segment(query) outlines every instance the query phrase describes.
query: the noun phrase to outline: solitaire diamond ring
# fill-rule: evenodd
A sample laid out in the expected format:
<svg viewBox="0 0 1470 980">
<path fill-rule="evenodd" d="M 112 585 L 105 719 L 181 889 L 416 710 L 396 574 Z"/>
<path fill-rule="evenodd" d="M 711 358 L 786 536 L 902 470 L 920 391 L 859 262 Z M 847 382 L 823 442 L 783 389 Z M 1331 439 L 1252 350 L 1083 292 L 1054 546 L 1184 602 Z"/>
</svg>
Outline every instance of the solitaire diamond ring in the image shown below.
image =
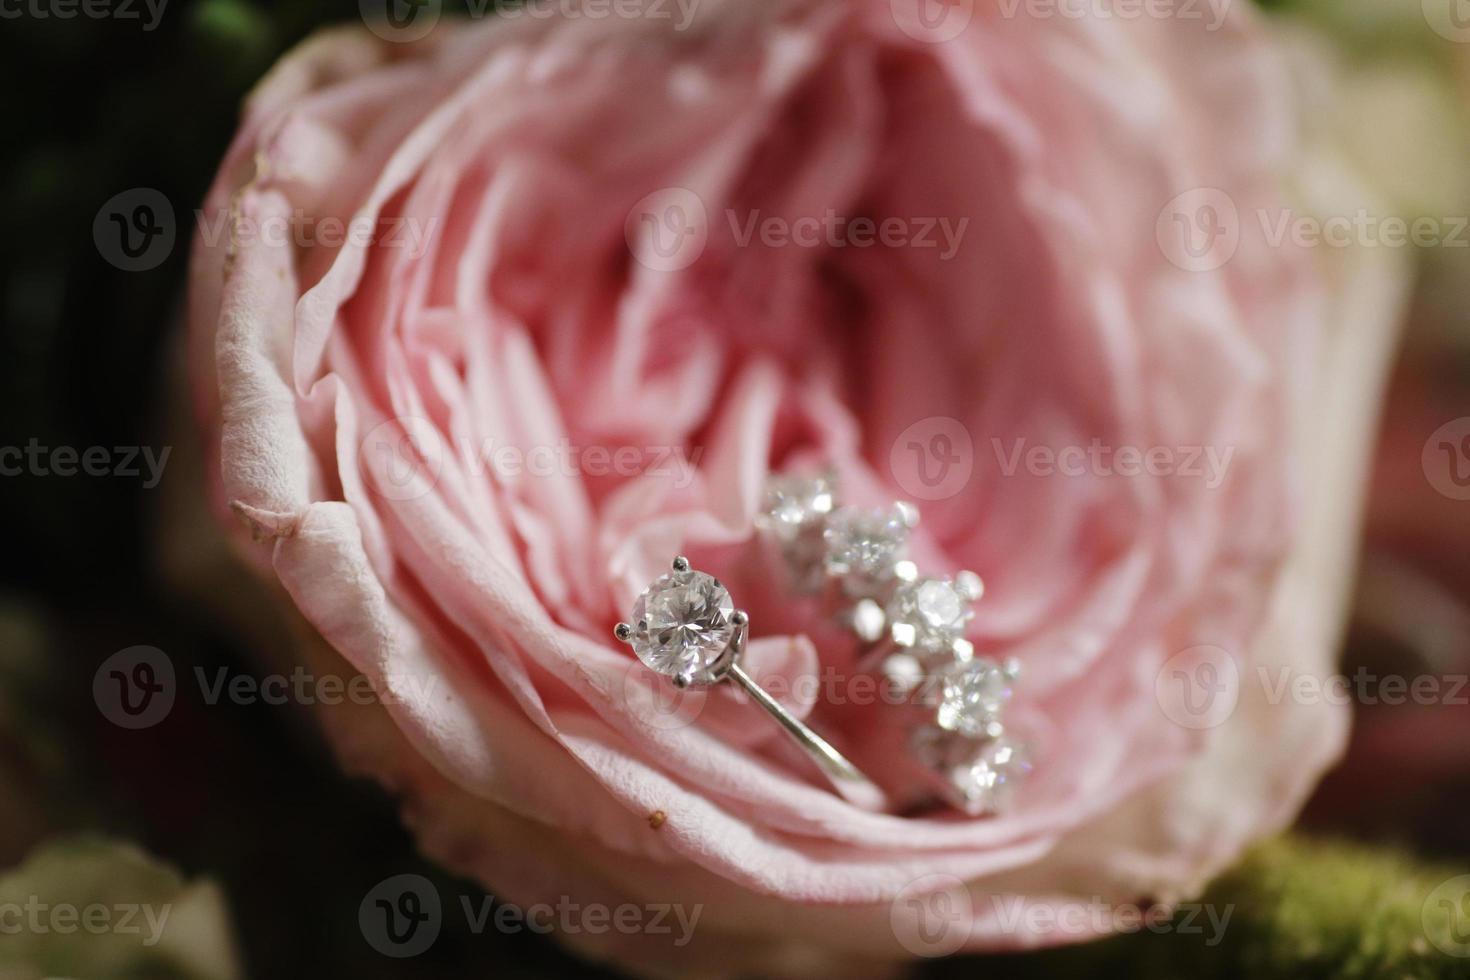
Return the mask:
<svg viewBox="0 0 1470 980">
<path fill-rule="evenodd" d="M 675 557 L 672 571 L 653 582 L 636 601 L 630 622 L 619 622 L 614 631 L 616 638 L 630 645 L 644 665 L 668 678 L 680 689 L 706 687 L 731 679 L 778 722 L 796 744 L 803 749 L 839 793 L 851 803 L 876 811 L 884 806 L 884 794 L 828 742 L 795 717 L 754 681 L 739 663 L 747 642 L 749 619 L 744 611 L 736 609 L 726 588 L 712 575 L 691 569 L 686 557 Z"/>
</svg>

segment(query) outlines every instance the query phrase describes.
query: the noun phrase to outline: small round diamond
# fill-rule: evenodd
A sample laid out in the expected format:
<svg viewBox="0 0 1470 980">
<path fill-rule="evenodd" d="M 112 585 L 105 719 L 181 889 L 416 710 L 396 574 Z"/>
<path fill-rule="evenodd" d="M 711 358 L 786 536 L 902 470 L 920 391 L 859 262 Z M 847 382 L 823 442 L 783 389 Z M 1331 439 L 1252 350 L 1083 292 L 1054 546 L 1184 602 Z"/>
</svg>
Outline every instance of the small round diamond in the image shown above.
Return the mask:
<svg viewBox="0 0 1470 980">
<path fill-rule="evenodd" d="M 1011 695 L 1011 680 L 1002 668 L 986 660 L 978 658 L 949 666 L 941 676 L 941 693 L 936 722 L 944 729 L 972 737 L 980 737 L 993 734 L 998 727 L 1002 708 Z"/>
<path fill-rule="evenodd" d="M 683 675 L 698 681 L 725 653 L 734 634 L 733 603 L 726 589 L 714 577 L 702 572 L 688 570 L 672 572 L 658 579 L 641 595 L 633 609 L 630 642 L 641 661 L 655 671 L 670 676 Z"/>
<path fill-rule="evenodd" d="M 1009 808 L 1018 787 L 1031 768 L 1029 754 L 1023 745 L 1007 736 L 1003 735 L 982 744 L 971 759 L 951 770 L 950 777 L 958 795 L 964 802 L 964 808 L 972 815 L 999 813 Z"/>
<path fill-rule="evenodd" d="M 901 558 L 910 525 L 905 520 L 905 512 L 896 506 L 890 509 L 873 511 L 844 509 L 833 515 L 825 532 L 827 570 L 843 577 L 844 588 L 852 595 L 871 595 L 881 590 L 892 576 L 894 567 Z"/>
<path fill-rule="evenodd" d="M 784 541 L 791 539 L 807 527 L 826 516 L 833 509 L 834 497 L 832 483 L 828 478 L 797 475 L 771 476 L 766 485 L 763 508 L 758 520 L 763 530 L 768 530 Z"/>
<path fill-rule="evenodd" d="M 788 574 L 792 590 L 798 594 L 812 594 L 820 591 L 825 583 L 825 547 L 823 532 L 826 518 L 834 506 L 834 487 L 830 477 L 793 475 L 772 476 L 768 479 L 762 509 L 755 517 L 757 528 L 765 534 L 768 541 L 778 546 Z"/>
<path fill-rule="evenodd" d="M 969 594 L 952 580 L 926 578 L 901 584 L 889 605 L 888 616 L 894 641 L 903 646 L 912 646 L 931 651 L 949 650 L 963 635 L 967 624 L 973 615 Z"/>
</svg>

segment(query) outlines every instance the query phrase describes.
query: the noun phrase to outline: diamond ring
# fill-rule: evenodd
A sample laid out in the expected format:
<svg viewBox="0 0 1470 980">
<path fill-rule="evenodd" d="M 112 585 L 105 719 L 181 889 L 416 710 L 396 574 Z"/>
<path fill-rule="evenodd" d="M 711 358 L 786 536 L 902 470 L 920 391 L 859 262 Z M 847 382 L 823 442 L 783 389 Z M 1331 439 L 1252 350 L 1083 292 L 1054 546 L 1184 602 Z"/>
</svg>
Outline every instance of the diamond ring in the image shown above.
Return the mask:
<svg viewBox="0 0 1470 980">
<path fill-rule="evenodd" d="M 769 477 L 763 509 L 755 518 L 761 539 L 794 592 L 815 598 L 857 641 L 858 671 L 881 677 L 908 713 L 910 753 L 920 766 L 913 781 L 922 798 L 936 796 L 972 817 L 1004 812 L 1031 767 L 1028 747 L 1011 735 L 1003 717 L 1021 666 L 1014 658 L 998 662 L 979 655 L 966 635 L 984 587 L 979 575 L 965 570 L 950 576 L 925 576 L 907 555 L 909 537 L 920 520 L 916 506 L 902 501 L 874 510 L 840 505 L 834 476 L 787 473 Z M 891 784 L 890 802 L 902 802 L 905 792 Z"/>
<path fill-rule="evenodd" d="M 630 622 L 619 622 L 613 631 L 617 639 L 630 645 L 644 665 L 665 676 L 679 689 L 709 687 L 730 679 L 767 711 L 805 752 L 844 798 L 865 809 L 878 810 L 885 804 L 884 794 L 833 746 L 792 715 L 750 677 L 740 664 L 747 640 L 750 620 L 744 611 L 736 609 L 727 590 L 714 576 L 692 569 L 686 557 L 675 557 L 672 571 L 653 582 L 636 601 Z"/>
</svg>

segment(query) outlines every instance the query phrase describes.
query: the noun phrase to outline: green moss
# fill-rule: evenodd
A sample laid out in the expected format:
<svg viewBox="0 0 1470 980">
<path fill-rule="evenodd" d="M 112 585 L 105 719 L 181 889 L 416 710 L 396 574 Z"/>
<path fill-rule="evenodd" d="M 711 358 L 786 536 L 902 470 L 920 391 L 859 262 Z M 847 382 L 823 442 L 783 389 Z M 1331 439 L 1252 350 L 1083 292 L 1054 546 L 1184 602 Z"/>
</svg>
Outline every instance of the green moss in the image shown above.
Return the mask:
<svg viewBox="0 0 1470 980">
<path fill-rule="evenodd" d="M 1194 906 L 1211 906 L 1215 920 L 1227 921 L 1216 944 L 1206 916 L 1185 906 L 1169 931 L 1159 935 L 1141 933 L 1035 955 L 991 958 L 1005 977 L 1111 976 L 1158 980 L 1466 980 L 1470 975 L 1470 869 L 1432 868 L 1398 852 L 1352 844 L 1285 837 L 1257 847 L 1238 867 L 1218 880 Z M 971 976 L 976 968 L 972 960 L 937 972 Z M 1182 929 L 1191 913 L 1194 927 Z"/>
<path fill-rule="evenodd" d="M 1210 890 L 1209 901 L 1234 903 L 1238 912 L 1231 944 L 1241 968 L 1263 976 L 1340 978 L 1346 980 L 1395 977 L 1442 978 L 1470 976 L 1470 942 L 1455 943 L 1453 929 L 1470 930 L 1470 916 L 1454 922 L 1462 895 L 1470 890 L 1470 876 L 1457 881 L 1458 871 L 1427 867 L 1402 854 L 1355 845 L 1288 838 L 1265 844 Z"/>
</svg>

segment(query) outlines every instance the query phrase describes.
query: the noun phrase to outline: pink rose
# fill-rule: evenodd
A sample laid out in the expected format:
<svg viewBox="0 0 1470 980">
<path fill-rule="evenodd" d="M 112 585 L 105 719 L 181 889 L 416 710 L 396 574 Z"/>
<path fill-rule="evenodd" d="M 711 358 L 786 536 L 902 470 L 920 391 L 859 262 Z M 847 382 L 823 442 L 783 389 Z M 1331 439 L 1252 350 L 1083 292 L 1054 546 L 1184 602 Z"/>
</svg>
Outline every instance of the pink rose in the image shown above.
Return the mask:
<svg viewBox="0 0 1470 980">
<path fill-rule="evenodd" d="M 1024 903 L 1176 901 L 1191 895 L 1254 838 L 1284 825 L 1341 746 L 1347 715 L 1330 704 L 1273 703 L 1256 670 L 1326 671 L 1333 656 L 1364 427 L 1327 430 L 1326 395 L 1361 390 L 1383 358 L 1343 353 L 1382 345 L 1384 315 L 1334 335 L 1313 266 L 1262 232 L 1293 137 L 1273 50 L 1240 8 L 1216 31 L 1207 20 L 1034 18 L 1003 5 L 960 4 L 937 22 L 913 1 L 705 3 L 693 19 L 570 16 L 435 26 L 421 41 L 396 44 L 362 28 L 320 35 L 291 54 L 257 87 L 205 208 L 230 215 L 231 235 L 198 242 L 191 275 L 192 374 L 217 463 L 213 498 L 247 553 L 326 641 L 292 655 L 322 671 L 339 655 L 369 678 L 385 704 L 326 718 L 344 762 L 391 787 L 426 852 L 515 902 L 676 903 L 701 910 L 693 939 L 581 931 L 567 941 L 650 972 L 811 972 L 818 952 L 854 961 L 1077 941 L 1108 927 L 1039 927 Z M 1035 769 L 1011 813 L 989 819 L 862 812 L 821 786 L 756 708 L 716 691 L 684 725 L 650 713 L 637 663 L 609 630 L 676 552 L 726 579 L 754 622 L 751 668 L 881 782 L 894 753 L 881 705 L 836 705 L 795 683 L 825 668 L 850 679 L 853 651 L 815 612 L 762 583 L 747 546 L 766 475 L 801 459 L 831 464 L 854 500 L 925 496 L 913 550 L 934 571 L 978 570 L 989 583 L 969 636 L 987 656 L 1017 656 L 1026 670 L 1014 705 L 1033 745 Z M 970 442 L 952 486 L 926 496 L 935 461 L 907 452 L 950 419 Z M 947 889 L 950 903 L 937 940 L 923 900 Z"/>
</svg>

